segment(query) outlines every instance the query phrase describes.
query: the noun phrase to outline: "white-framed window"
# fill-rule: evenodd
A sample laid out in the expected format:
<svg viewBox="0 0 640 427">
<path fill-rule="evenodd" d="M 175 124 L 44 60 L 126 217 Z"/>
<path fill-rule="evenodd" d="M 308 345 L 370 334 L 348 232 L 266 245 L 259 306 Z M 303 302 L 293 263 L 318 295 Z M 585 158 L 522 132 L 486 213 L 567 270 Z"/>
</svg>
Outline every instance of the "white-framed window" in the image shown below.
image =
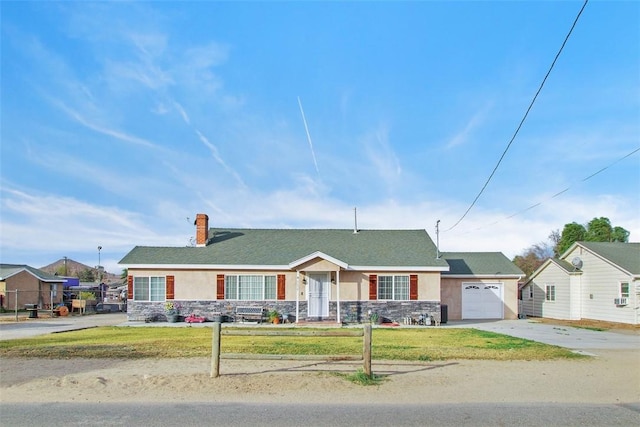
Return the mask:
<svg viewBox="0 0 640 427">
<path fill-rule="evenodd" d="M 619 294 L 620 298 L 629 298 L 630 296 L 630 289 L 629 282 L 620 282 L 620 287 Z"/>
<path fill-rule="evenodd" d="M 58 294 L 58 284 L 50 284 L 51 297 L 56 298 Z"/>
<path fill-rule="evenodd" d="M 409 300 L 409 275 L 402 275 L 400 276 L 378 276 L 378 289 L 377 298 L 380 300 Z"/>
<path fill-rule="evenodd" d="M 234 300 L 275 300 L 277 295 L 277 285 L 276 275 L 225 275 L 225 299 Z"/>
<path fill-rule="evenodd" d="M 555 285 L 546 285 L 546 301 L 555 301 L 556 299 L 556 289 Z"/>
<path fill-rule="evenodd" d="M 529 285 L 529 299 L 534 299 L 534 287 L 531 283 L 531 285 Z"/>
<path fill-rule="evenodd" d="M 166 297 L 166 278 L 163 276 L 143 276 L 141 277 L 134 277 L 133 281 L 134 301 L 165 301 Z"/>
</svg>

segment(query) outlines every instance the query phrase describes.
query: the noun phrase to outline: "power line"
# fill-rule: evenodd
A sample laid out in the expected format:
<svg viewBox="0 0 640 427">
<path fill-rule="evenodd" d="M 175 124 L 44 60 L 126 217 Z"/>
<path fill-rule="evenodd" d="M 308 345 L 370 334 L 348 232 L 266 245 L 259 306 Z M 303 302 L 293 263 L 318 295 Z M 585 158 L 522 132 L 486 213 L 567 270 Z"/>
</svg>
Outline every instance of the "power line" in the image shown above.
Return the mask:
<svg viewBox="0 0 640 427">
<path fill-rule="evenodd" d="M 456 227 L 466 216 L 474 206 L 488 185 L 515 139 L 524 123 L 538 96 L 547 80 L 575 27 L 589 0 L 585 0 L 584 4 L 578 13 L 573 23 L 560 48 L 539 87 L 514 133 L 512 137 L 499 159 L 496 165 L 481 189 L 473 201 L 468 208 L 456 223 L 451 227 L 444 231 L 449 231 Z"/>
<path fill-rule="evenodd" d="M 568 191 L 578 183 L 579 182 L 574 182 L 574 183 L 570 185 L 562 190 L 557 192 L 553 195 L 545 200 L 536 203 L 528 207 L 514 213 L 506 217 L 501 220 L 497 220 L 492 223 L 476 228 L 475 231 L 486 228 L 493 225 L 497 224 L 504 220 L 509 219 L 524 213 L 533 209 L 551 200 L 560 196 Z M 640 146 L 629 153 L 618 159 L 608 165 L 580 180 L 579 183 L 585 182 L 610 168 L 625 159 L 639 152 L 640 150 Z"/>
</svg>

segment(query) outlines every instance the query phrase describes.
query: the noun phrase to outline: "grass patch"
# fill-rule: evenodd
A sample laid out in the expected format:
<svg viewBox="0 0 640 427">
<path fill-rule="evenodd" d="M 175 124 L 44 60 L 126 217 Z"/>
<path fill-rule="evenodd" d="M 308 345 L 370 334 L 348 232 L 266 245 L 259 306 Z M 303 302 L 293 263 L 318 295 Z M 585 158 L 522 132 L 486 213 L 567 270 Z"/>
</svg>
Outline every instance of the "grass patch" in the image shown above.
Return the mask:
<svg viewBox="0 0 640 427">
<path fill-rule="evenodd" d="M 379 385 L 386 380 L 386 376 L 381 375 L 377 375 L 373 373 L 371 376 L 366 375 L 362 369 L 358 369 L 355 373 L 348 374 L 337 372 L 333 374 L 337 376 L 347 380 L 355 384 L 366 386 Z"/>
<path fill-rule="evenodd" d="M 60 359 L 79 358 L 174 358 L 211 357 L 212 330 L 208 328 L 141 327 L 100 327 L 90 329 L 53 334 L 24 339 L 0 341 L 0 357 L 26 357 Z M 435 328 L 413 329 L 391 329 L 375 328 L 372 334 L 372 359 L 377 360 L 434 361 L 461 359 L 506 360 L 547 360 L 565 358 L 582 358 L 586 357 L 563 348 L 514 337 L 472 329 Z M 310 337 L 222 336 L 221 351 L 225 353 L 321 355 L 361 354 L 362 350 L 362 339 L 355 337 Z"/>
</svg>

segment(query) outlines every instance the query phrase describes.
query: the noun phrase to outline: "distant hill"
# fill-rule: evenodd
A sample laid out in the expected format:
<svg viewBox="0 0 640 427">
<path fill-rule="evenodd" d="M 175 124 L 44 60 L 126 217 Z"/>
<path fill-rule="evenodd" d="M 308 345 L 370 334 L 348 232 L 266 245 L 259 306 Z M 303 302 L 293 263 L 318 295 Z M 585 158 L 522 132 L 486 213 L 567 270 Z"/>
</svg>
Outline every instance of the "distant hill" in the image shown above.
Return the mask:
<svg viewBox="0 0 640 427">
<path fill-rule="evenodd" d="M 86 279 L 87 275 L 91 274 L 94 279 L 89 281 L 95 281 L 98 276 L 98 270 L 94 267 L 86 265 L 68 258 L 66 260 L 64 258 L 52 263 L 39 269 L 50 274 L 56 274 L 60 276 L 77 277 L 81 278 L 81 280 Z M 105 284 L 112 285 L 121 284 L 123 281 L 119 275 L 114 274 L 104 271 L 102 274 L 103 281 Z"/>
</svg>

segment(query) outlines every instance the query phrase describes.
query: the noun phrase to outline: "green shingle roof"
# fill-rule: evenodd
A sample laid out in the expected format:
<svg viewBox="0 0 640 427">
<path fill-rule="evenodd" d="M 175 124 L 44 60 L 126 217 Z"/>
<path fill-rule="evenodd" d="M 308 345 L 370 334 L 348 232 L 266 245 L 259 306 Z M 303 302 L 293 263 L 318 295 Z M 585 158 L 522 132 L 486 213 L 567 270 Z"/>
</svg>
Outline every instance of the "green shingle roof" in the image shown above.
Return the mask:
<svg viewBox="0 0 640 427">
<path fill-rule="evenodd" d="M 436 259 L 436 247 L 425 230 L 361 230 L 355 234 L 353 230 L 331 229 L 236 229 L 210 228 L 209 233 L 209 241 L 206 247 L 152 247 L 138 246 L 133 249 L 119 262 L 123 265 L 160 265 L 165 264 L 178 265 L 182 264 L 197 265 L 223 265 L 284 266 L 317 252 L 321 252 L 353 266 L 428 267 L 447 268 L 447 263 L 441 259 Z"/>
<path fill-rule="evenodd" d="M 61 283 L 66 282 L 66 279 L 50 274 L 38 269 L 31 267 L 27 265 L 19 264 L 0 264 L 0 280 L 4 280 L 10 277 L 23 271 L 27 271 L 29 272 L 40 280 L 46 282 L 57 282 Z"/>
<path fill-rule="evenodd" d="M 634 275 L 640 275 L 640 243 L 600 242 L 578 242 L 578 244 L 607 260 L 617 265 L 623 269 Z"/>
<path fill-rule="evenodd" d="M 579 271 L 577 268 L 567 261 L 556 257 L 550 259 L 550 261 L 554 262 L 556 265 L 564 270 L 569 273 Z"/>
<path fill-rule="evenodd" d="M 449 272 L 444 272 L 442 276 L 451 275 L 473 275 L 477 276 L 490 275 L 509 275 L 524 276 L 523 272 L 501 252 L 444 252 L 441 256 L 449 264 L 450 268 Z"/>
</svg>

